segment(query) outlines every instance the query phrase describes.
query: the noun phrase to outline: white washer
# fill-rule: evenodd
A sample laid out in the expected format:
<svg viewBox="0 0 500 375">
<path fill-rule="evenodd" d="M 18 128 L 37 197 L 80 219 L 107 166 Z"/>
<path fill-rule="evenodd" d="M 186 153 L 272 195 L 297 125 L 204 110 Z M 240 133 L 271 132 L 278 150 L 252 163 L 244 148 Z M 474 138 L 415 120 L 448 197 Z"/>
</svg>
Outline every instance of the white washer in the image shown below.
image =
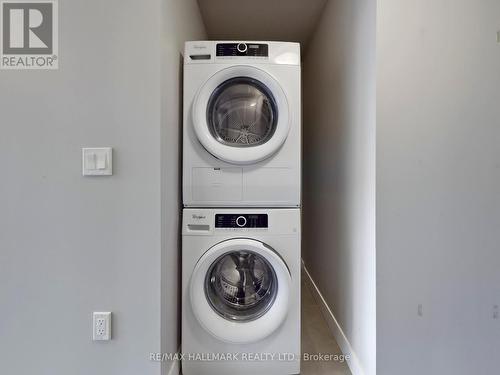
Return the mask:
<svg viewBox="0 0 500 375">
<path fill-rule="evenodd" d="M 278 375 L 299 374 L 300 367 L 300 209 L 229 209 L 183 209 L 182 243 L 182 374 L 187 375 L 261 374 Z"/>
<path fill-rule="evenodd" d="M 300 47 L 298 43 L 266 42 L 245 42 L 200 41 L 185 43 L 184 66 L 183 200 L 186 207 L 229 206 L 259 206 L 263 207 L 300 206 L 301 164 L 301 82 Z"/>
</svg>

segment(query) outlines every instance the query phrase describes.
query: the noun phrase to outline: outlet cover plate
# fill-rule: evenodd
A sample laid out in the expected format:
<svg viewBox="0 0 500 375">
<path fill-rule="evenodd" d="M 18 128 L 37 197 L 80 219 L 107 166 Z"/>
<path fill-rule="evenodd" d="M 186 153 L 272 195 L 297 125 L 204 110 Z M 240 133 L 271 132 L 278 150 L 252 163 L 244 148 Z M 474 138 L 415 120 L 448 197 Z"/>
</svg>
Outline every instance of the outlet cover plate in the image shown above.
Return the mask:
<svg viewBox="0 0 500 375">
<path fill-rule="evenodd" d="M 104 341 L 111 340 L 111 312 L 93 312 L 93 341 Z"/>
</svg>

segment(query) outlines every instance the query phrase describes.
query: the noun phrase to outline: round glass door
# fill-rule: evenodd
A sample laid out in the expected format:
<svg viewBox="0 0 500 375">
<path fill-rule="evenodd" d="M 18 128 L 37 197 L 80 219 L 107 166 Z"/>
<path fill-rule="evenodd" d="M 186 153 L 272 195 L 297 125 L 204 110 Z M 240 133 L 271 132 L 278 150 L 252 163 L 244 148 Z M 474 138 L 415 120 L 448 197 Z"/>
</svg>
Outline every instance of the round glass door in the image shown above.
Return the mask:
<svg viewBox="0 0 500 375">
<path fill-rule="evenodd" d="M 271 247 L 257 240 L 245 238 L 234 238 L 217 243 L 205 252 L 197 262 L 190 277 L 189 294 L 190 306 L 196 319 L 205 330 L 220 340 L 231 343 L 249 343 L 259 341 L 273 333 L 282 323 L 288 314 L 290 297 L 291 275 L 287 266 L 278 254 Z"/>
<path fill-rule="evenodd" d="M 267 142 L 275 133 L 278 115 L 276 102 L 270 90 L 262 83 L 255 79 L 247 77 L 237 77 L 225 81 L 216 88 L 210 97 L 207 108 L 207 122 L 212 136 L 222 144 L 234 147 L 249 147 L 261 145 Z"/>
<path fill-rule="evenodd" d="M 201 145 L 213 156 L 223 161 L 234 164 L 243 165 L 254 164 L 270 157 L 277 152 L 287 139 L 292 123 L 299 123 L 300 119 L 294 119 L 290 117 L 290 110 L 286 94 L 279 82 L 266 71 L 252 66 L 238 65 L 219 70 L 213 75 L 200 87 L 193 100 L 191 108 L 191 118 L 194 132 Z"/>
<path fill-rule="evenodd" d="M 218 315 L 229 320 L 243 322 L 257 319 L 266 313 L 272 305 L 276 297 L 278 285 L 276 274 L 269 262 L 262 256 L 254 252 L 246 250 L 240 250 L 224 254 L 214 261 L 208 270 L 205 282 L 205 294 L 211 306 Z"/>
</svg>

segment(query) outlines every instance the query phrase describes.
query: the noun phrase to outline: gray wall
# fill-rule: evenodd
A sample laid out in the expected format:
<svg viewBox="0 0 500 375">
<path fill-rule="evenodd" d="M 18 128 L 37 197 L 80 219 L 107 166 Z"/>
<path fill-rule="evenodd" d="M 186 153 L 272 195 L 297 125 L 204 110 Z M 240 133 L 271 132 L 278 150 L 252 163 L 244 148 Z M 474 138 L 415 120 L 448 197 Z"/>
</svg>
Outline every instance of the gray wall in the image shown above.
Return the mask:
<svg viewBox="0 0 500 375">
<path fill-rule="evenodd" d="M 355 358 L 353 370 L 360 374 L 375 374 L 375 151 L 375 25 L 376 5 L 374 0 L 329 0 L 321 20 L 312 38 L 304 63 L 304 185 L 303 224 L 304 238 L 302 254 L 306 265 L 352 347 Z"/>
<path fill-rule="evenodd" d="M 161 62 L 161 154 L 162 166 L 161 170 L 162 182 L 162 227 L 162 314 L 161 318 L 162 332 L 162 352 L 167 353 L 176 352 L 180 345 L 180 232 L 179 228 L 181 209 L 181 155 L 182 103 L 182 55 L 185 41 L 206 39 L 205 29 L 196 0 L 163 0 L 162 7 L 163 21 L 162 19 Z M 164 363 L 164 372 L 168 371 L 171 363 Z"/>
<path fill-rule="evenodd" d="M 500 305 L 500 104 L 500 45 L 496 43 L 496 33 L 500 28 L 500 2 L 493 0 L 380 0 L 378 9 L 377 74 L 377 323 L 378 373 L 383 375 L 442 374 L 496 374 L 500 365 L 500 319 L 493 319 L 493 305 Z M 418 313 L 418 305 L 422 305 L 422 317 Z"/>
<path fill-rule="evenodd" d="M 161 263 L 175 274 L 177 265 L 177 244 L 175 238 L 169 242 L 176 220 L 162 221 L 162 193 L 164 205 L 177 205 L 177 196 L 161 183 L 161 174 L 168 156 L 160 154 L 161 139 L 169 127 L 177 131 L 177 98 L 161 92 L 161 79 L 178 88 L 179 43 L 166 47 L 173 54 L 165 53 L 160 46 L 171 42 L 170 33 L 176 32 L 176 39 L 193 36 L 189 24 L 198 32 L 202 28 L 194 1 L 187 12 L 183 1 L 89 1 L 63 1 L 59 3 L 60 35 L 60 69 L 56 71 L 0 71 L 0 213 L 0 372 L 7 374 L 143 374 L 160 373 L 160 364 L 149 362 L 149 353 L 160 351 L 162 337 L 166 348 L 176 348 L 177 305 L 162 304 L 169 290 L 176 292 L 175 280 L 161 279 Z M 87 146 L 114 146 L 115 175 L 111 177 L 85 178 L 81 176 L 81 148 Z M 114 312 L 114 339 L 109 342 L 91 342 L 91 311 L 109 310 Z M 169 23 L 176 15 L 175 27 Z M 173 107 L 175 112 L 165 115 Z"/>
</svg>

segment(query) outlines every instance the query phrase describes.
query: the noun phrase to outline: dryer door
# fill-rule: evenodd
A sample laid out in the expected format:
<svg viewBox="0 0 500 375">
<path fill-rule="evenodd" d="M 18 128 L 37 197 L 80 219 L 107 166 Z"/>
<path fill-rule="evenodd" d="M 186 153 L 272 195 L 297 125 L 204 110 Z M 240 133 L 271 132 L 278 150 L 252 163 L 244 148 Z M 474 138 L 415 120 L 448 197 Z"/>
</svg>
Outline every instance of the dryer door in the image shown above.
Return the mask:
<svg viewBox="0 0 500 375">
<path fill-rule="evenodd" d="M 273 332 L 282 324 L 288 312 L 291 277 L 288 269 L 284 262 L 274 250 L 261 242 L 255 240 L 238 238 L 221 242 L 210 249 L 202 256 L 196 265 L 191 279 L 190 290 L 190 299 L 194 314 L 199 322 L 207 331 L 220 340 L 233 343 L 249 343 L 262 340 Z"/>
<path fill-rule="evenodd" d="M 246 66 L 234 66 L 220 71 L 210 78 L 200 89 L 193 104 L 192 113 L 194 127 L 196 135 L 206 150 L 216 157 L 224 161 L 235 164 L 252 164 L 267 158 L 276 152 L 282 145 L 286 139 L 290 128 L 288 104 L 284 91 L 274 78 L 262 70 L 254 67 Z"/>
</svg>

